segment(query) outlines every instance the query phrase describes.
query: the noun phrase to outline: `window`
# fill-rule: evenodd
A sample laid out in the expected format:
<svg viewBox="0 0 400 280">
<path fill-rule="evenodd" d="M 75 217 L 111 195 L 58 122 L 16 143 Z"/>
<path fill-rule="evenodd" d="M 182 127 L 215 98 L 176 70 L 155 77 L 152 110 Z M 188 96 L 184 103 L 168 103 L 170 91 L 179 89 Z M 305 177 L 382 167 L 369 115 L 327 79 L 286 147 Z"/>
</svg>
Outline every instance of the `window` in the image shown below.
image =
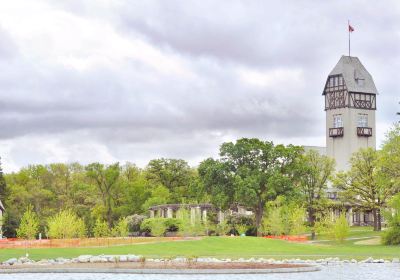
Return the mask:
<svg viewBox="0 0 400 280">
<path fill-rule="evenodd" d="M 343 77 L 340 76 L 339 79 L 339 84 L 340 86 L 343 85 Z"/>
<path fill-rule="evenodd" d="M 361 78 L 357 78 L 359 79 L 356 79 L 356 83 L 360 86 L 364 86 L 365 80 Z"/>
<path fill-rule="evenodd" d="M 342 115 L 338 114 L 339 115 L 334 115 L 333 118 L 333 127 L 335 128 L 339 128 L 343 127 L 343 124 Z"/>
<path fill-rule="evenodd" d="M 358 114 L 357 123 L 357 127 L 368 127 L 368 115 L 366 114 Z"/>
</svg>

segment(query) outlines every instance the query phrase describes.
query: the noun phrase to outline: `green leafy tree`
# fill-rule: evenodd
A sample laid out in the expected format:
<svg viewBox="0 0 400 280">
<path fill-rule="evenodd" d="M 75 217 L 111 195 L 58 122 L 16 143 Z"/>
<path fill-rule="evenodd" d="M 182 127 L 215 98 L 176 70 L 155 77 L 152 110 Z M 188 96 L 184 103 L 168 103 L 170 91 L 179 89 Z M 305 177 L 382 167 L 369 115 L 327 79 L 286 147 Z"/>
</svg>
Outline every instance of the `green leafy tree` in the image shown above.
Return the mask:
<svg viewBox="0 0 400 280">
<path fill-rule="evenodd" d="M 93 229 L 94 238 L 95 237 L 97 238 L 102 237 L 106 237 L 110 236 L 110 230 L 109 230 L 107 222 L 102 220 L 98 218 L 96 221 L 95 225 Z"/>
<path fill-rule="evenodd" d="M 52 217 L 48 221 L 48 236 L 51 238 L 63 239 L 70 238 L 80 238 L 86 236 L 86 228 L 83 220 L 74 213 L 69 209 L 68 210 L 64 210 Z"/>
<path fill-rule="evenodd" d="M 230 172 L 234 175 L 235 196 L 235 200 L 241 204 L 252 208 L 255 214 L 255 223 L 257 230 L 257 234 L 261 235 L 260 228 L 264 213 L 264 208 L 267 202 L 274 200 L 280 195 L 284 195 L 290 193 L 293 188 L 293 178 L 295 162 L 296 158 L 300 155 L 302 148 L 294 146 L 275 145 L 271 142 L 264 142 L 258 139 L 250 139 L 244 138 L 236 141 L 236 143 L 223 143 L 220 150 L 221 161 L 229 166 Z"/>
<path fill-rule="evenodd" d="M 39 223 L 38 218 L 34 211 L 33 210 L 33 206 L 29 205 L 26 210 L 21 219 L 19 227 L 17 230 L 17 236 L 21 238 L 30 239 L 28 240 L 35 239 L 35 238 L 38 232 L 39 227 Z"/>
<path fill-rule="evenodd" d="M 148 180 L 152 183 L 156 185 L 163 185 L 170 191 L 172 200 L 175 202 L 182 202 L 187 198 L 188 194 L 188 188 L 191 182 L 194 172 L 190 167 L 187 162 L 181 159 L 168 159 L 163 158 L 159 159 L 155 159 L 150 161 L 146 169 L 146 176 Z"/>
<path fill-rule="evenodd" d="M 228 164 L 219 160 L 215 160 L 211 158 L 208 158 L 200 163 L 198 168 L 199 176 L 199 182 L 198 186 L 200 190 L 200 192 L 204 192 L 209 194 L 210 201 L 217 207 L 223 210 L 227 210 L 231 205 L 234 201 L 235 195 L 235 188 L 233 188 L 234 184 L 234 177 L 232 173 Z"/>
<path fill-rule="evenodd" d="M 317 152 L 313 150 L 309 150 L 300 157 L 298 159 L 296 169 L 297 177 L 296 175 L 297 185 L 303 199 L 304 204 L 307 210 L 309 224 L 312 230 L 312 239 L 315 239 L 315 225 L 317 214 L 324 210 L 328 204 L 326 196 L 327 183 L 334 170 L 334 160 L 327 157 L 328 156 L 321 155 Z"/>
<path fill-rule="evenodd" d="M 162 185 L 158 185 L 153 189 L 151 190 L 151 194 L 149 198 L 145 201 L 142 207 L 143 207 L 143 211 L 148 211 L 148 210 L 151 206 L 165 204 L 169 202 L 170 201 L 170 197 L 171 195 L 169 189 L 165 187 Z"/>
<path fill-rule="evenodd" d="M 397 193 L 400 188 L 400 123 L 397 123 L 392 127 L 386 135 L 380 154 L 380 159 L 379 163 L 381 168 L 380 170 L 385 180 L 385 183 L 390 185 Z"/>
<path fill-rule="evenodd" d="M 350 160 L 351 167 L 349 171 L 344 173 L 342 172 L 338 174 L 335 179 L 335 186 L 340 190 L 344 200 L 365 209 L 373 212 L 374 226 L 375 231 L 381 231 L 381 211 L 385 206 L 389 198 L 391 198 L 396 191 L 392 186 L 387 184 L 387 180 L 383 179 L 379 166 L 379 159 L 378 152 L 370 148 L 366 149 L 362 149 L 358 152 L 354 153 Z"/>
<path fill-rule="evenodd" d="M 91 163 L 86 168 L 87 176 L 94 181 L 100 194 L 101 199 L 106 212 L 106 219 L 109 227 L 111 230 L 113 223 L 113 192 L 115 188 L 117 188 L 119 176 L 120 176 L 120 168 L 119 163 L 107 166 L 99 163 Z"/>
</svg>

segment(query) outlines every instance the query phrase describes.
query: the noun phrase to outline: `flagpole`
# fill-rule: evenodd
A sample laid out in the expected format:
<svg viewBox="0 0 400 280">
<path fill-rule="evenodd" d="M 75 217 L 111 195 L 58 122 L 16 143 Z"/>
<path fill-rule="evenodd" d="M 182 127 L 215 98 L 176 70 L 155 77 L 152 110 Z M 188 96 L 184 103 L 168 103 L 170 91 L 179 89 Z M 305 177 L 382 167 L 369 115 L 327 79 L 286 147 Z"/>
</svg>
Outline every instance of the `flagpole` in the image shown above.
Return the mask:
<svg viewBox="0 0 400 280">
<path fill-rule="evenodd" d="M 350 32 L 351 34 L 350 30 L 350 26 L 349 28 L 350 24 L 349 19 L 348 21 L 348 46 L 349 58 L 350 56 Z"/>
</svg>

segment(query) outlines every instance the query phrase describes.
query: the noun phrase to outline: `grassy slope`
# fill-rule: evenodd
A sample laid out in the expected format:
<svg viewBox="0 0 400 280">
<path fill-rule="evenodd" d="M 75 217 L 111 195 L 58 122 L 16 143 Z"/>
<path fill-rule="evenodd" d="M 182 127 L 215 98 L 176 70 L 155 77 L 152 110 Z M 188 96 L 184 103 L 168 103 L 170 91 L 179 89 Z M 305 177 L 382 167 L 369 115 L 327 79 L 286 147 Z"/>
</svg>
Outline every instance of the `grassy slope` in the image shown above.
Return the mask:
<svg viewBox="0 0 400 280">
<path fill-rule="evenodd" d="M 271 257 L 280 259 L 289 257 L 298 258 L 320 258 L 330 256 L 335 256 L 350 259 L 352 258 L 361 259 L 371 256 L 375 258 L 387 258 L 400 257 L 400 246 L 366 245 L 354 245 L 354 241 L 347 241 L 341 245 L 328 243 L 312 244 L 289 243 L 285 241 L 251 237 L 208 237 L 201 240 L 195 241 L 183 241 L 133 245 L 96 248 L 64 248 L 42 249 L 29 249 L 28 251 L 30 258 L 37 260 L 44 258 L 49 258 L 64 257 L 69 258 L 84 254 L 96 255 L 105 254 L 138 254 L 150 257 L 200 256 L 231 257 L 229 258 Z M 17 257 L 25 255 L 25 249 L 0 249 L 0 261 L 13 257 Z"/>
</svg>

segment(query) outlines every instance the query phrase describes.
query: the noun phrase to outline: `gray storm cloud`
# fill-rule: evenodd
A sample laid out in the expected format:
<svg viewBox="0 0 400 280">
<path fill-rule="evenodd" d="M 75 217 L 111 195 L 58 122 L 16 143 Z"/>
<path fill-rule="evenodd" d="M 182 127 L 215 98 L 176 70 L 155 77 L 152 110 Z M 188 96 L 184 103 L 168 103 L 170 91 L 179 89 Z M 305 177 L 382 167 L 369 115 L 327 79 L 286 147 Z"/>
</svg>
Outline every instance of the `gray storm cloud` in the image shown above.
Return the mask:
<svg viewBox="0 0 400 280">
<path fill-rule="evenodd" d="M 97 160 L 107 162 L 127 160 L 144 164 L 152 158 L 165 156 L 183 158 L 196 165 L 200 159 L 216 154 L 221 142 L 242 137 L 257 137 L 284 143 L 324 145 L 324 114 L 321 93 L 327 75 L 342 54 L 347 51 L 347 20 L 350 16 L 356 30 L 353 34 L 353 55 L 358 56 L 374 77 L 379 91 L 378 128 L 382 134 L 395 119 L 399 95 L 397 82 L 387 73 L 396 73 L 400 66 L 400 5 L 395 1 L 383 1 L 367 5 L 361 1 L 327 3 L 311 1 L 284 1 L 279 4 L 266 1 L 59 1 L 39 1 L 31 14 L 17 7 L 33 5 L 19 0 L 12 3 L 1 4 L 0 23 L 0 152 L 5 170 L 13 170 L 30 163 L 46 163 L 54 161 L 79 161 L 84 163 Z"/>
</svg>

